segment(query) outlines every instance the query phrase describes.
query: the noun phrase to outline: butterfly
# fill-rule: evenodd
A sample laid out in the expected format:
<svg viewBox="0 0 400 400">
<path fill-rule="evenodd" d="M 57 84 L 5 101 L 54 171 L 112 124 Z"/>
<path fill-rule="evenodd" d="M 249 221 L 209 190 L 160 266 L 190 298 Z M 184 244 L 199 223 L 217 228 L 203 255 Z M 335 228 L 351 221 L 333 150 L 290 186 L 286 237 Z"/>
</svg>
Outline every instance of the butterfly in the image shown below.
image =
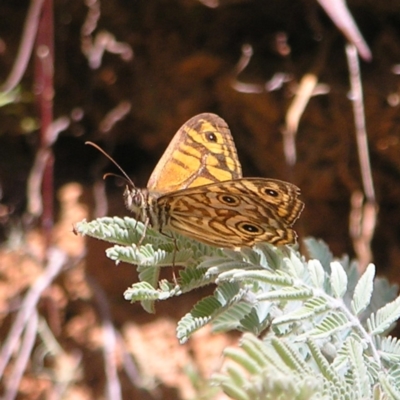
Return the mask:
<svg viewBox="0 0 400 400">
<path fill-rule="evenodd" d="M 297 237 L 296 232 L 291 228 L 303 209 L 304 204 L 298 197 L 300 193 L 299 188 L 290 183 L 278 180 L 265 178 L 243 178 L 241 167 L 230 131 L 225 121 L 215 114 L 205 113 L 191 118 L 177 132 L 151 175 L 146 189 L 139 189 L 130 181 L 124 192 L 125 205 L 140 221 L 169 236 L 178 233 L 212 246 L 231 248 L 251 247 L 260 242 L 267 242 L 275 245 L 294 244 Z"/>
</svg>

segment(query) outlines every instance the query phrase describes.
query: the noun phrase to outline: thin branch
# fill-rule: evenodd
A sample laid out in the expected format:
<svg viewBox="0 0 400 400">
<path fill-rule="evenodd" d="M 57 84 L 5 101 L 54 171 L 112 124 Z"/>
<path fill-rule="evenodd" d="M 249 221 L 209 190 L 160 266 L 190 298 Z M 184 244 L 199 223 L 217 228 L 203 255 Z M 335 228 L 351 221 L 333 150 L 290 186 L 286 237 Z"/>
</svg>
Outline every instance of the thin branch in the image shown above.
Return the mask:
<svg viewBox="0 0 400 400">
<path fill-rule="evenodd" d="M 359 261 L 359 268 L 362 273 L 372 258 L 371 243 L 375 228 L 377 217 L 377 212 L 376 199 L 369 155 L 368 140 L 366 129 L 365 117 L 361 76 L 356 47 L 351 43 L 346 46 L 346 53 L 348 62 L 351 88 L 351 95 L 355 125 L 357 146 L 363 187 L 367 202 L 363 207 L 363 195 L 359 193 L 352 194 L 352 208 L 350 216 L 350 233 L 353 240 L 353 245 Z"/>
<path fill-rule="evenodd" d="M 359 159 L 364 191 L 368 201 L 375 202 L 375 194 L 371 169 L 369 156 L 368 143 L 366 128 L 362 86 L 360 70 L 358 60 L 356 47 L 351 44 L 346 44 L 346 52 L 350 76 L 351 94 L 356 132 L 356 136 Z"/>
<path fill-rule="evenodd" d="M 51 355 L 54 359 L 53 375 L 49 378 L 52 379 L 53 384 L 47 395 L 48 400 L 56 400 L 64 398 L 67 390 L 71 385 L 79 379 L 82 366 L 82 356 L 81 352 L 75 349 L 67 353 L 61 346 L 55 337 L 54 334 L 43 317 L 39 318 L 38 333 L 42 342 L 42 346 L 35 352 L 35 361 L 37 365 L 44 365 L 44 359 L 47 355 Z"/>
<path fill-rule="evenodd" d="M 16 397 L 20 383 L 28 362 L 34 346 L 37 333 L 38 321 L 38 315 L 37 310 L 33 310 L 35 311 L 30 316 L 29 323 L 26 327 L 25 333 L 12 371 L 9 379 L 6 386 L 5 394 L 3 398 L 5 400 L 14 400 Z"/>
<path fill-rule="evenodd" d="M 244 44 L 241 49 L 242 53 L 240 58 L 234 70 L 234 75 L 231 84 L 232 88 L 237 91 L 243 93 L 256 93 L 271 92 L 282 88 L 283 84 L 288 82 L 292 80 L 291 74 L 280 72 L 275 73 L 270 80 L 263 84 L 256 84 L 241 82 L 238 78 L 239 74 L 247 67 L 253 55 L 253 47 L 249 44 Z"/>
<path fill-rule="evenodd" d="M 32 0 L 30 4 L 23 31 L 20 46 L 12 69 L 6 80 L 0 88 L 0 92 L 8 92 L 14 89 L 21 79 L 26 70 L 27 65 L 31 55 L 32 54 L 33 44 L 36 37 L 39 21 L 40 14 L 44 0 Z"/>
<path fill-rule="evenodd" d="M 121 101 L 117 106 L 107 113 L 101 122 L 100 121 L 99 128 L 100 132 L 105 133 L 109 132 L 117 122 L 124 118 L 131 110 L 131 103 L 128 101 Z"/>
<path fill-rule="evenodd" d="M 122 359 L 124 370 L 130 381 L 135 387 L 139 387 L 143 385 L 140 378 L 138 369 L 133 360 L 132 355 L 128 350 L 125 342 L 123 337 L 121 336 L 120 332 L 116 332 L 119 345 L 121 349 L 122 353 Z"/>
<path fill-rule="evenodd" d="M 335 24 L 342 32 L 349 42 L 353 44 L 357 49 L 361 57 L 366 61 L 372 60 L 372 55 L 370 50 L 362 35 L 359 30 L 357 25 L 344 0 L 317 0 L 322 7 Z"/>
<path fill-rule="evenodd" d="M 118 400 L 122 399 L 121 385 L 118 377 L 116 361 L 116 351 L 117 335 L 111 317 L 108 301 L 104 292 L 102 289 L 92 277 L 87 277 L 87 281 L 92 288 L 96 299 L 99 306 L 99 310 L 102 322 L 103 334 L 103 353 L 106 377 L 107 385 L 107 398 L 111 400 Z"/>
<path fill-rule="evenodd" d="M 44 138 L 45 144 L 37 152 L 35 158 L 32 168 L 31 168 L 27 182 L 27 200 L 28 198 L 27 210 L 29 214 L 39 218 L 43 211 L 43 202 L 41 185 L 44 179 L 45 168 L 52 155 L 51 147 L 57 139 L 60 132 L 68 128 L 70 121 L 67 117 L 61 117 L 54 121 L 49 125 Z"/>
<path fill-rule="evenodd" d="M 300 82 L 299 87 L 293 100 L 287 111 L 285 119 L 286 122 L 283 131 L 283 144 L 286 161 L 288 165 L 293 166 L 296 162 L 296 149 L 295 138 L 300 120 L 309 101 L 318 83 L 318 77 L 314 74 L 305 74 Z"/>
<path fill-rule="evenodd" d="M 35 75 L 34 79 L 35 93 L 35 99 L 39 110 L 40 126 L 40 151 L 47 151 L 46 162 L 44 166 L 41 190 L 43 202 L 43 209 L 41 215 L 41 222 L 43 230 L 45 234 L 47 246 L 51 244 L 51 231 L 54 221 L 53 209 L 54 177 L 54 156 L 52 150 L 49 145 L 54 140 L 54 136 L 49 138 L 50 131 L 53 121 L 54 81 L 54 29 L 53 0 L 44 0 L 38 28 L 37 36 L 35 46 Z"/>
<path fill-rule="evenodd" d="M 112 34 L 104 30 L 99 32 L 92 39 L 92 36 L 97 28 L 98 21 L 101 15 L 100 4 L 99 0 L 86 0 L 85 3 L 88 8 L 88 11 L 86 19 L 81 29 L 81 46 L 82 52 L 88 59 L 90 68 L 95 69 L 99 68 L 105 51 L 115 54 L 119 54 L 124 61 L 130 61 L 133 57 L 133 50 L 129 44 L 122 42 L 118 42 Z"/>
<path fill-rule="evenodd" d="M 3 343 L 0 353 L 0 376 L 2 376 L 5 368 L 9 361 L 11 356 L 20 340 L 21 335 L 24 328 L 35 311 L 39 300 L 44 290 L 46 289 L 59 273 L 67 260 L 66 254 L 58 248 L 53 247 L 48 250 L 48 261 L 46 266 L 42 275 L 38 277 L 36 281 L 31 287 L 25 296 L 20 309 L 6 339 Z"/>
<path fill-rule="evenodd" d="M 349 224 L 350 234 L 353 241 L 353 245 L 358 261 L 358 268 L 361 274 L 363 273 L 373 257 L 371 247 L 371 243 L 376 225 L 377 213 L 376 208 L 374 203 L 368 202 L 364 203 L 364 197 L 363 193 L 359 191 L 352 192 L 351 201 L 351 207 Z"/>
<path fill-rule="evenodd" d="M 38 217 L 42 214 L 43 210 L 43 202 L 41 192 L 41 184 L 43 180 L 44 171 L 48 161 L 51 156 L 51 151 L 48 149 L 39 149 L 36 154 L 34 163 L 30 171 L 27 183 L 27 200 L 28 198 L 27 209 L 28 213 L 33 216 Z"/>
<path fill-rule="evenodd" d="M 234 76 L 232 80 L 231 85 L 236 91 L 246 93 L 262 93 L 263 89 L 262 85 L 256 84 L 249 84 L 238 81 L 238 75 L 246 68 L 250 61 L 253 55 L 253 47 L 249 44 L 244 44 L 241 48 L 241 56 L 233 72 Z"/>
</svg>

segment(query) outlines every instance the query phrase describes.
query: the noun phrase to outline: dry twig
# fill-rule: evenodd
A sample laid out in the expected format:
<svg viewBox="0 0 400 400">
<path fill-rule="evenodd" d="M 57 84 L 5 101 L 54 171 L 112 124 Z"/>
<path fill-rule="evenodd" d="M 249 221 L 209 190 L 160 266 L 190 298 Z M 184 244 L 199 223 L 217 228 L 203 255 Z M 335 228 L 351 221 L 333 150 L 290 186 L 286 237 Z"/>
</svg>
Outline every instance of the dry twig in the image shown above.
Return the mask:
<svg viewBox="0 0 400 400">
<path fill-rule="evenodd" d="M 351 87 L 351 101 L 352 99 L 356 137 L 362 181 L 366 202 L 363 206 L 363 197 L 360 192 L 353 193 L 352 200 L 352 208 L 350 216 L 350 232 L 359 263 L 360 272 L 363 272 L 368 264 L 372 259 L 371 243 L 376 223 L 378 209 L 377 207 L 374 187 L 369 155 L 365 118 L 361 77 L 356 46 L 350 43 L 346 47 L 346 51 L 349 69 L 349 76 Z"/>
<path fill-rule="evenodd" d="M 51 283 L 60 272 L 67 260 L 66 254 L 58 248 L 50 248 L 48 251 L 48 261 L 43 273 L 31 287 L 25 296 L 18 313 L 3 345 L 0 352 L 0 377 L 3 376 L 4 370 L 8 364 L 12 355 L 21 339 L 22 332 L 25 330 L 30 323 L 30 319 L 35 312 L 41 296 L 44 291 Z M 17 359 L 16 364 L 21 363 Z"/>
</svg>

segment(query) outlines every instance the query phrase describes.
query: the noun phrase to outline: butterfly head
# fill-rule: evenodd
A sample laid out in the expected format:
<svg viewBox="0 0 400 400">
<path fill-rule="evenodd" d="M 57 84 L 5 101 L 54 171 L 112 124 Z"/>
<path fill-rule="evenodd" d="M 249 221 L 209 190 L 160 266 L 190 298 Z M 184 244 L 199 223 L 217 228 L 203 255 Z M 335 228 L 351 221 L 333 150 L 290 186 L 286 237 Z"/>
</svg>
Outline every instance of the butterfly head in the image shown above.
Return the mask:
<svg viewBox="0 0 400 400">
<path fill-rule="evenodd" d="M 145 189 L 134 187 L 127 185 L 123 195 L 126 208 L 134 214 L 135 219 L 151 226 L 154 228 L 158 228 L 163 225 L 164 221 L 160 219 L 158 203 L 157 204 L 158 199 L 161 195 L 161 193 L 156 192 Z"/>
<path fill-rule="evenodd" d="M 137 219 L 141 220 L 145 219 L 147 213 L 149 193 L 147 189 L 142 189 L 135 187 L 130 186 L 132 185 L 127 185 L 123 195 L 125 204 L 128 210 L 129 210 L 135 215 Z"/>
</svg>

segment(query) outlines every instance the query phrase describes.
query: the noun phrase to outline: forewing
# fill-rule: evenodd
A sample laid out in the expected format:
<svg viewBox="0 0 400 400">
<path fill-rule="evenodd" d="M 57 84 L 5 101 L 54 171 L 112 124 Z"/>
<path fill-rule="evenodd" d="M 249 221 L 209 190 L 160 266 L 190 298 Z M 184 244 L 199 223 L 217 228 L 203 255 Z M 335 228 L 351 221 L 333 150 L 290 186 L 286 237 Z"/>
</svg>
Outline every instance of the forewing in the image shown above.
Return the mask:
<svg viewBox="0 0 400 400">
<path fill-rule="evenodd" d="M 242 172 L 235 145 L 228 126 L 224 120 L 215 114 L 203 113 L 192 118 L 183 125 L 175 135 L 151 175 L 147 186 L 149 190 L 161 193 L 168 193 L 187 188 L 199 186 L 221 181 L 236 179 L 242 177 Z"/>
</svg>

